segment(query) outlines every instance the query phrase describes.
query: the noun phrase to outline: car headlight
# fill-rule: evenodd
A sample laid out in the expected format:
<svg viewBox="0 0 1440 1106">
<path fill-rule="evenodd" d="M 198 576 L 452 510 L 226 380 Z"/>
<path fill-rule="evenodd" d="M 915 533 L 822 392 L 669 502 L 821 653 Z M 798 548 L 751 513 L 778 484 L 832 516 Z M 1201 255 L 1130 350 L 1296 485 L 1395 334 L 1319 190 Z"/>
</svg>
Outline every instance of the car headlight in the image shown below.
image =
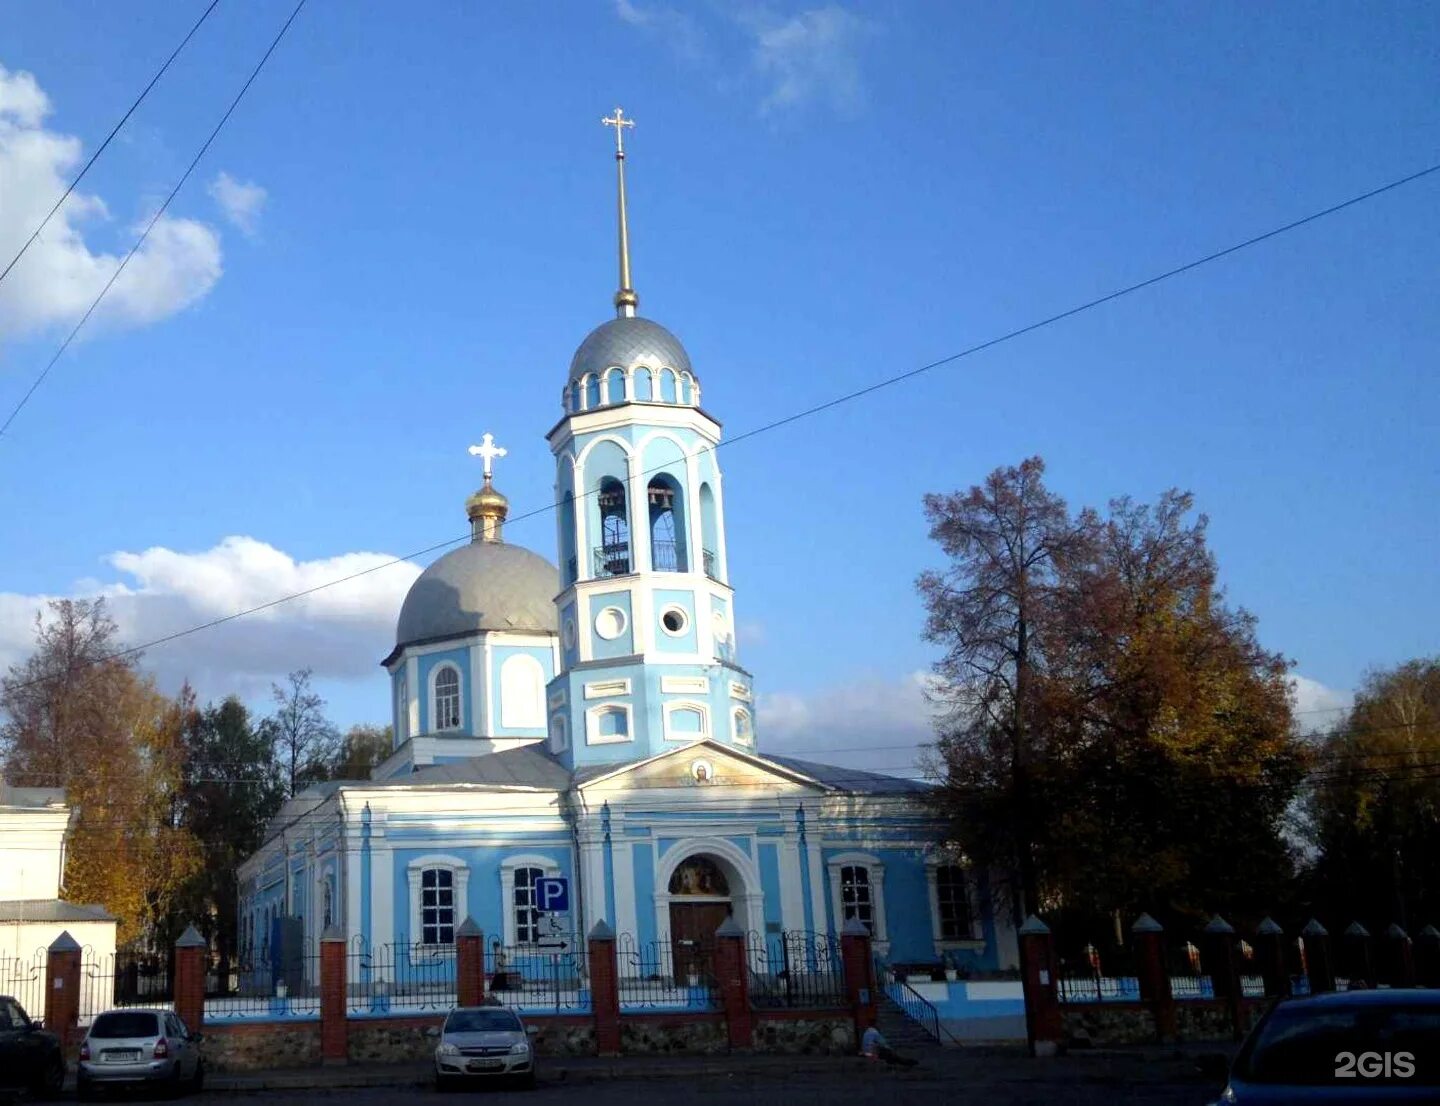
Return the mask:
<svg viewBox="0 0 1440 1106">
<path fill-rule="evenodd" d="M 437 1055 L 452 1056 L 459 1055 L 459 1049 L 454 1043 L 444 1042 L 437 1047 Z"/>
<path fill-rule="evenodd" d="M 1238 1098 L 1232 1087 L 1227 1084 L 1217 1100 L 1216 1106 L 1228 1106 L 1238 1102 Z"/>
<path fill-rule="evenodd" d="M 520 1041 L 512 1046 L 511 1050 L 511 1054 L 525 1054 L 530 1051 L 530 1047 L 527 1041 Z"/>
</svg>

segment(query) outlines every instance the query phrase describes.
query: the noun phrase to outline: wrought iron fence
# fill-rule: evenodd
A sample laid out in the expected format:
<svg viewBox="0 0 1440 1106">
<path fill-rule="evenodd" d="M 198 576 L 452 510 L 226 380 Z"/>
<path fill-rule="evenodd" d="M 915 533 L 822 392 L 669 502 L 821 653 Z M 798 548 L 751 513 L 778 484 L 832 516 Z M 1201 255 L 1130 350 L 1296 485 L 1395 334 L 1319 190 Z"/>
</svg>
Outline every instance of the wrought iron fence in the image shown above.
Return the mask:
<svg viewBox="0 0 1440 1106">
<path fill-rule="evenodd" d="M 18 1001 L 32 1019 L 40 1019 L 44 1017 L 45 983 L 48 949 L 38 948 L 31 957 L 0 954 L 0 994 L 9 995 Z"/>
<path fill-rule="evenodd" d="M 207 971 L 205 1014 L 206 1019 L 305 1017 L 318 1015 L 320 1002 L 320 958 L 318 952 L 307 952 L 302 947 L 276 948 L 264 944 L 241 949 L 226 972 Z"/>
<path fill-rule="evenodd" d="M 485 950 L 484 962 L 488 993 L 505 1005 L 524 1010 L 584 1011 L 591 1007 L 589 970 L 585 946 L 571 935 L 560 935 L 540 944 L 505 946 L 496 941 Z"/>
<path fill-rule="evenodd" d="M 751 930 L 746 943 L 749 973 L 749 992 L 752 1006 L 766 1008 L 806 1008 L 841 1007 L 847 1004 L 843 967 L 838 942 L 828 935 L 805 931 L 784 931 L 778 934 L 760 935 Z"/>
<path fill-rule="evenodd" d="M 622 1009 L 717 1009 L 719 1003 L 713 968 L 714 960 L 714 940 L 662 940 L 638 941 L 629 934 L 620 934 L 616 946 L 619 1000 Z"/>
<path fill-rule="evenodd" d="M 1068 956 L 1061 956 L 1057 981 L 1060 1002 L 1085 1002 L 1139 1001 L 1139 982 L 1132 950 L 1125 946 L 1103 945 L 1088 943 Z"/>
<path fill-rule="evenodd" d="M 454 945 L 429 945 L 405 942 L 370 944 L 362 936 L 352 938 L 348 951 L 347 974 L 348 1005 L 351 1012 L 383 1013 L 393 1011 L 423 1011 L 448 1009 L 456 1003 L 457 971 Z"/>
</svg>

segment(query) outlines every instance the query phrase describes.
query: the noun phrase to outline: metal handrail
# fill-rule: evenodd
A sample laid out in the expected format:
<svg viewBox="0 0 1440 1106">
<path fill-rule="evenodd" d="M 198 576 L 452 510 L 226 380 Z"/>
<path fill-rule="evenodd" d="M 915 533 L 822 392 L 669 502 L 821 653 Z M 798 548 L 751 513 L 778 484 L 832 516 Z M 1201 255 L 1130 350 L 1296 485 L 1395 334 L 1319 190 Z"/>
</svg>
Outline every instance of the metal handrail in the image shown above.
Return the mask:
<svg viewBox="0 0 1440 1106">
<path fill-rule="evenodd" d="M 944 1026 L 933 1003 L 920 994 L 906 981 L 896 978 L 892 981 L 899 990 L 899 996 L 892 995 L 886 981 L 888 967 L 877 957 L 873 960 L 877 985 L 891 1002 L 937 1042 L 943 1044 L 945 1037 L 958 1046 L 961 1042 Z"/>
</svg>

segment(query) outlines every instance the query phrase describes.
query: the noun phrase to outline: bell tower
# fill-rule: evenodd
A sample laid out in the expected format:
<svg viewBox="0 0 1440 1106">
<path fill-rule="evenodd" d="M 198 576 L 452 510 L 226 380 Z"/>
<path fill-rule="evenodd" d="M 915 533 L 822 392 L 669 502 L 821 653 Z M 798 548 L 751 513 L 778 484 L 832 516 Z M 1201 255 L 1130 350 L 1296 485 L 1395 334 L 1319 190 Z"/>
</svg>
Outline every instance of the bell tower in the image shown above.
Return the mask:
<svg viewBox="0 0 1440 1106">
<path fill-rule="evenodd" d="M 615 129 L 617 185 L 619 288 L 614 297 L 616 316 L 590 333 L 576 351 L 561 398 L 564 416 L 547 436 L 556 460 L 556 501 L 562 589 L 556 600 L 561 634 L 561 667 L 547 692 L 550 749 L 571 765 L 635 761 L 705 737 L 750 750 L 755 747 L 751 677 L 736 661 L 733 593 L 729 583 L 721 476 L 716 457 L 721 425 L 701 408 L 701 384 L 680 341 L 666 328 L 638 314 L 639 298 L 631 283 L 624 133 L 635 124 L 618 108 L 601 122 Z"/>
</svg>

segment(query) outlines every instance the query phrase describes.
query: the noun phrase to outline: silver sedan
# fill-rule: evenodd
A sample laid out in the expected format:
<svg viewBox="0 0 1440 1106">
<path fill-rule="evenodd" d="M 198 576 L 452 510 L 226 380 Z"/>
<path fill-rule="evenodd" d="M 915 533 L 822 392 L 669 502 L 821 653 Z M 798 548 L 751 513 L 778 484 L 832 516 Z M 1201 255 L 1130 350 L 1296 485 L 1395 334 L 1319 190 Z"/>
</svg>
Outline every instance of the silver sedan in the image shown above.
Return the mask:
<svg viewBox="0 0 1440 1106">
<path fill-rule="evenodd" d="M 487 1079 L 514 1079 L 529 1087 L 534 1087 L 536 1074 L 533 1046 L 530 1038 L 535 1031 L 533 1027 L 527 1028 L 514 1012 L 502 1006 L 459 1007 L 450 1011 L 442 1027 L 429 1030 L 431 1036 L 438 1039 L 435 1054 L 436 1085 L 438 1089 L 447 1089 L 462 1082 Z"/>
<path fill-rule="evenodd" d="M 88 1100 L 101 1085 L 134 1084 L 157 1084 L 174 1091 L 182 1089 L 199 1090 L 203 1083 L 204 1069 L 199 1050 L 200 1035 L 192 1034 L 176 1014 L 164 1010 L 122 1009 L 105 1012 L 95 1017 L 80 1048 L 77 1076 L 78 1097 Z"/>
</svg>

